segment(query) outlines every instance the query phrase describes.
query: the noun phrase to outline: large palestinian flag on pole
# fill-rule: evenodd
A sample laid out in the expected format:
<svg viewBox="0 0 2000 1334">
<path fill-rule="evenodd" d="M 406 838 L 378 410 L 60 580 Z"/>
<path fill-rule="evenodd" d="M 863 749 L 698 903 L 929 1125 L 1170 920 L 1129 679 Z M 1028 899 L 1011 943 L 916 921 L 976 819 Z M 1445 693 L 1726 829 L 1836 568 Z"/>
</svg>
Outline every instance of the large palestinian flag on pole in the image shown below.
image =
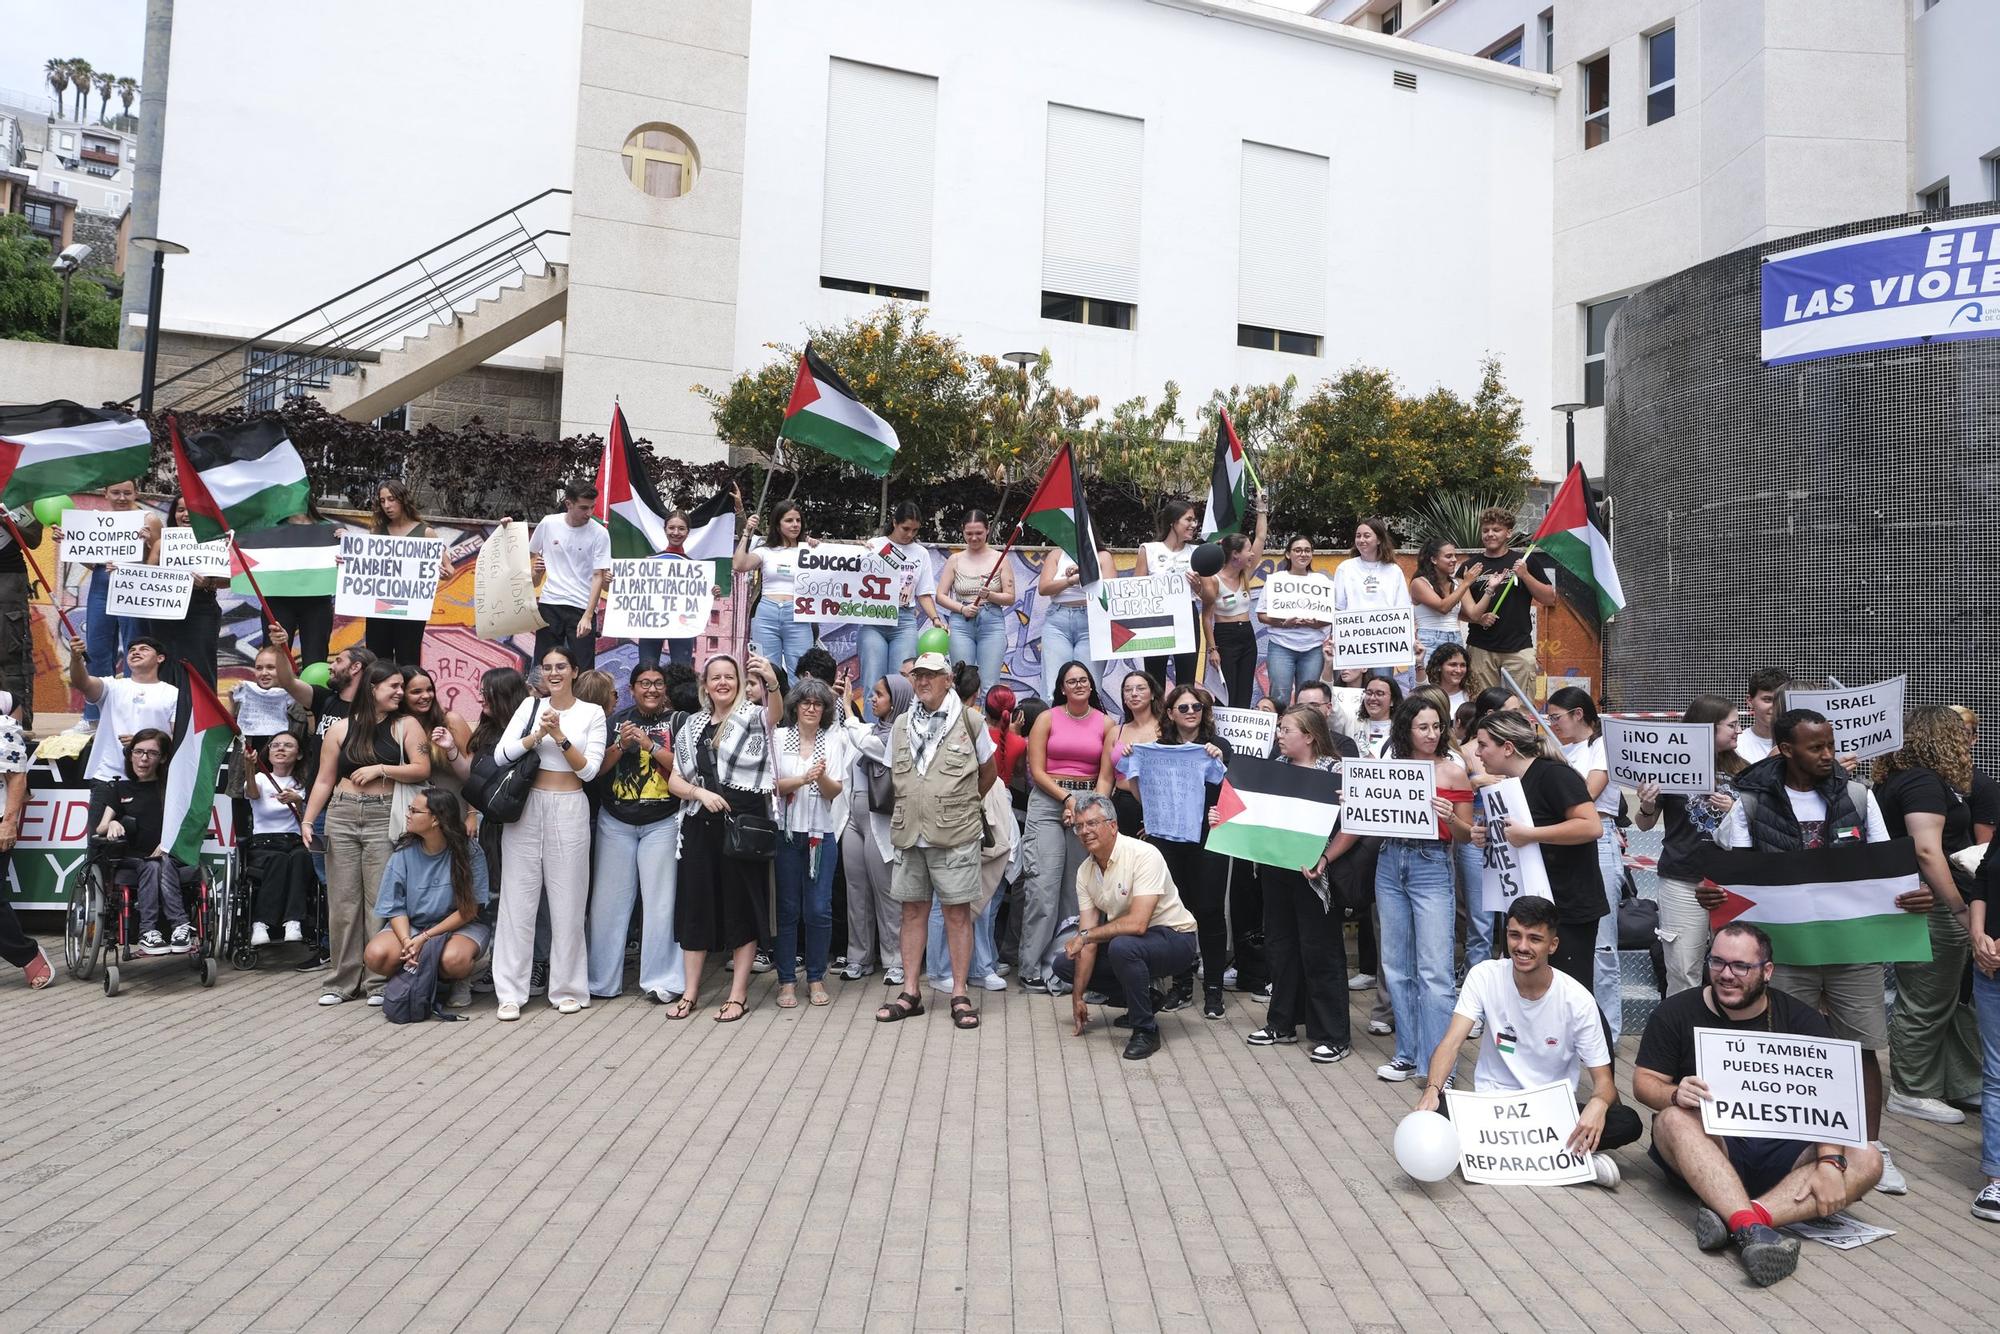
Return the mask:
<svg viewBox="0 0 2000 1334">
<path fill-rule="evenodd" d="M 1712 930 L 1734 922 L 1754 924 L 1770 935 L 1776 962 L 1802 966 L 1931 960 L 1928 915 L 1898 909 L 1896 897 L 1916 891 L 1920 884 L 1914 843 L 1906 838 L 1886 842 L 1850 844 L 1793 853 L 1771 853 L 1703 847 L 1700 865 L 1709 882 L 1725 890 L 1725 903 L 1709 911 Z"/>
<path fill-rule="evenodd" d="M 207 682 L 184 660 L 181 666 L 180 695 L 172 751 L 165 778 L 162 844 L 182 866 L 198 866 L 201 848 L 209 829 L 218 773 L 237 729 Z"/>
<path fill-rule="evenodd" d="M 1573 466 L 1534 537 L 1532 545 L 1591 588 L 1597 600 L 1600 618 L 1608 621 L 1626 605 L 1608 537 L 1598 525 L 1589 504 L 1582 465 Z"/>
<path fill-rule="evenodd" d="M 339 550 L 338 531 L 331 523 L 283 524 L 237 535 L 231 549 L 232 589 L 246 596 L 255 596 L 249 575 L 254 573 L 258 587 L 268 597 L 333 597 L 336 583 L 335 559 Z"/>
<path fill-rule="evenodd" d="M 1071 445 L 1067 442 L 1062 445 L 1024 511 L 1022 522 L 1033 528 L 1070 556 L 1082 575 L 1081 585 L 1088 588 L 1102 577 L 1097 558 L 1097 547 Z"/>
<path fill-rule="evenodd" d="M 1248 511 L 1248 481 L 1254 481 L 1255 476 L 1228 412 L 1220 411 L 1210 488 L 1205 509 L 1204 539 L 1246 531 Z"/>
<path fill-rule="evenodd" d="M 834 369 L 819 357 L 809 342 L 800 357 L 795 385 L 785 411 L 780 437 L 810 445 L 878 476 L 886 475 L 894 462 L 899 444 L 895 431 L 888 423 L 865 406 Z"/>
<path fill-rule="evenodd" d="M 15 507 L 45 497 L 72 494 L 138 478 L 146 472 L 151 462 L 151 434 L 144 421 L 123 412 L 89 409 L 69 400 L 33 405 L 0 406 L 0 503 Z"/>
<path fill-rule="evenodd" d="M 594 514 L 608 529 L 612 558 L 626 559 L 651 557 L 668 547 L 665 522 L 669 510 L 659 496 L 638 448 L 631 439 L 620 405 L 615 405 L 601 460 Z"/>
<path fill-rule="evenodd" d="M 1206 846 L 1211 851 L 1249 861 L 1296 870 L 1309 867 L 1318 860 L 1334 830 L 1340 812 L 1340 783 L 1336 774 L 1306 766 L 1239 755 L 1230 763 L 1216 806 L 1221 821 L 1210 830 Z"/>
<path fill-rule="evenodd" d="M 270 527 L 306 510 L 310 490 L 303 463 L 281 420 L 270 418 L 223 425 L 182 437 L 177 417 L 168 417 L 169 431 L 179 482 L 197 541 L 213 541 L 233 531 L 240 533 Z"/>
</svg>

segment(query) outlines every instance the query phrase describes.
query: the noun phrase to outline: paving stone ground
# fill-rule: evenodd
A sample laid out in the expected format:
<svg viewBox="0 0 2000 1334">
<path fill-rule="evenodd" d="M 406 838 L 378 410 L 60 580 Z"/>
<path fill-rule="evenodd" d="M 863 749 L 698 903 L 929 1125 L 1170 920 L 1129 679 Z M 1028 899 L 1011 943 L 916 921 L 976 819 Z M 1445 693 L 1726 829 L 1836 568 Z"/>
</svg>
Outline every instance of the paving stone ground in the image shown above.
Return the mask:
<svg viewBox="0 0 2000 1334">
<path fill-rule="evenodd" d="M 165 961 L 131 968 L 120 997 L 65 978 L 38 995 L 0 976 L 0 1329 L 492 1331 L 615 1330 L 1347 1330 L 1990 1330 L 2000 1309 L 2000 1230 L 1969 1218 L 1979 1123 L 1944 1128 L 1890 1118 L 1889 1141 L 1913 1188 L 1907 1198 L 1871 1197 L 1857 1212 L 1899 1235 L 1853 1253 L 1808 1244 L 1798 1276 L 1768 1291 L 1749 1288 L 1733 1258 L 1698 1256 L 1687 1228 L 1693 1206 L 1630 1148 L 1621 1191 L 1420 1186 L 1401 1176 L 1386 1146 L 1412 1095 L 1373 1077 L 1385 1042 L 1360 1036 L 1347 1063 L 1316 1067 L 1300 1048 L 1248 1049 L 1262 1007 L 1234 993 L 1221 1023 L 1190 1010 L 1163 1017 L 1165 1050 L 1143 1064 L 1120 1060 L 1122 1038 L 1101 1021 L 1082 1039 L 1069 1037 L 1066 999 L 980 993 L 984 1028 L 955 1033 L 940 1008 L 897 1026 L 870 1022 L 880 978 L 834 983 L 831 1007 L 777 1010 L 770 976 L 757 978 L 745 1022 L 674 1021 L 633 995 L 564 1018 L 534 1002 L 520 1024 L 499 1025 L 485 996 L 465 1023 L 393 1027 L 362 1005 L 317 1008 L 318 981 L 285 970 L 224 973 L 211 992 Z"/>
</svg>

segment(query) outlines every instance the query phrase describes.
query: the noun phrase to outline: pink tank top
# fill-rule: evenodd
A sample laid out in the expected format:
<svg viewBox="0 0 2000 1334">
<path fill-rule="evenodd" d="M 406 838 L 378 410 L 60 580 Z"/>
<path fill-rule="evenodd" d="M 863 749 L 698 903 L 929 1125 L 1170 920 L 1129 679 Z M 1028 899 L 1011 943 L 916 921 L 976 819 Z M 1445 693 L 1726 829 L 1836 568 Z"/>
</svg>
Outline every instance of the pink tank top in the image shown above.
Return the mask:
<svg viewBox="0 0 2000 1334">
<path fill-rule="evenodd" d="M 1095 779 L 1099 773 L 1104 747 L 1103 731 L 1107 721 L 1104 714 L 1092 708 L 1079 720 L 1064 707 L 1050 710 L 1051 725 L 1046 748 L 1046 768 L 1051 775 Z"/>
</svg>

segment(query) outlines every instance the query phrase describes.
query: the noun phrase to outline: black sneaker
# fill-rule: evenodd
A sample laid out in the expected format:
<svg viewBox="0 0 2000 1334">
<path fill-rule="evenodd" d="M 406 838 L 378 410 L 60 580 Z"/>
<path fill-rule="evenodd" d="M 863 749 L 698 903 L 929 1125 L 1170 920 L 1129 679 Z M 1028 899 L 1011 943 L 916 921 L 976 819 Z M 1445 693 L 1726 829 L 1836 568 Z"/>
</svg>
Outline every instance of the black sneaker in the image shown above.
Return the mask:
<svg viewBox="0 0 2000 1334">
<path fill-rule="evenodd" d="M 1284 1045 L 1294 1045 L 1299 1041 L 1296 1032 L 1280 1033 L 1268 1027 L 1260 1027 L 1247 1034 L 1245 1040 L 1248 1045 L 1259 1046 Z"/>
<path fill-rule="evenodd" d="M 1730 1239 L 1737 1249 L 1742 1265 L 1753 1283 L 1761 1287 L 1768 1287 L 1789 1276 L 1796 1270 L 1801 1244 L 1799 1238 L 1781 1234 L 1764 1224 L 1751 1224 L 1732 1233 Z"/>
<path fill-rule="evenodd" d="M 538 962 L 532 965 L 529 989 L 530 996 L 537 996 L 546 994 L 548 986 L 549 966 L 547 962 Z"/>
<path fill-rule="evenodd" d="M 1203 1012 L 1206 1019 L 1213 1020 L 1223 1019 L 1226 1013 L 1223 990 L 1218 987 L 1205 988 Z"/>
<path fill-rule="evenodd" d="M 297 973 L 310 973 L 322 971 L 329 965 L 330 961 L 329 957 L 314 949 L 308 952 L 305 958 L 293 966 L 293 971 Z"/>
<path fill-rule="evenodd" d="M 752 972 L 756 974 L 768 973 L 774 969 L 775 965 L 773 958 L 767 951 L 759 950 L 755 955 L 752 965 Z"/>
<path fill-rule="evenodd" d="M 1194 1003 L 1193 979 L 1191 975 L 1177 979 L 1164 997 L 1156 1005 L 1159 1012 L 1172 1012 L 1191 1007 Z"/>
<path fill-rule="evenodd" d="M 1316 1063 L 1336 1063 L 1345 1059 L 1351 1054 L 1351 1048 L 1347 1046 L 1336 1046 L 1322 1043 L 1313 1045 L 1309 1052 L 1309 1058 Z"/>
<path fill-rule="evenodd" d="M 1157 1029 L 1135 1030 L 1125 1046 L 1123 1054 L 1124 1059 L 1134 1061 L 1147 1059 L 1161 1048 L 1161 1038 Z"/>
</svg>

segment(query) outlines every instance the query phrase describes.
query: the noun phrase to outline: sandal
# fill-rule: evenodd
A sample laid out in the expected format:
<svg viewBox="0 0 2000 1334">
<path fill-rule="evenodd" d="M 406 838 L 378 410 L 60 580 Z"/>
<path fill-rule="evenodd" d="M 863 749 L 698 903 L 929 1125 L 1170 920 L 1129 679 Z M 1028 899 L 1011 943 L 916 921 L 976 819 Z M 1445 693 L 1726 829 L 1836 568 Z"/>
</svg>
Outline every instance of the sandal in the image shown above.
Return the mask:
<svg viewBox="0 0 2000 1334">
<path fill-rule="evenodd" d="M 949 1007 L 952 1024 L 959 1029 L 977 1029 L 980 1024 L 980 1016 L 967 995 L 955 995 L 950 998 Z"/>
<path fill-rule="evenodd" d="M 783 984 L 779 989 L 775 1004 L 778 1008 L 785 1009 L 797 1008 L 799 1004 L 793 984 Z"/>
<path fill-rule="evenodd" d="M 822 985 L 815 982 L 809 989 L 809 1003 L 816 1007 L 830 1005 L 831 998 Z"/>
<path fill-rule="evenodd" d="M 682 995 L 670 1003 L 665 1010 L 666 1017 L 671 1020 L 684 1020 L 690 1017 L 695 1007 L 695 1002 L 690 996 Z"/>
<path fill-rule="evenodd" d="M 714 1017 L 715 1021 L 719 1023 L 732 1023 L 741 1020 L 748 1011 L 745 1002 L 733 999 L 727 999 L 722 1003 Z M 732 1006 L 737 1007 L 737 1013 L 733 1016 L 727 1015 L 727 1010 Z"/>
<path fill-rule="evenodd" d="M 892 1000 L 878 1009 L 875 1016 L 876 1022 L 887 1023 L 896 1022 L 923 1014 L 924 1008 L 921 995 L 907 992 L 899 992 Z"/>
<path fill-rule="evenodd" d="M 53 980 L 54 970 L 45 951 L 38 944 L 35 957 L 22 967 L 29 987 L 33 989 L 43 989 Z M 824 1001 L 816 999 L 814 1003 L 818 1005 Z"/>
</svg>

